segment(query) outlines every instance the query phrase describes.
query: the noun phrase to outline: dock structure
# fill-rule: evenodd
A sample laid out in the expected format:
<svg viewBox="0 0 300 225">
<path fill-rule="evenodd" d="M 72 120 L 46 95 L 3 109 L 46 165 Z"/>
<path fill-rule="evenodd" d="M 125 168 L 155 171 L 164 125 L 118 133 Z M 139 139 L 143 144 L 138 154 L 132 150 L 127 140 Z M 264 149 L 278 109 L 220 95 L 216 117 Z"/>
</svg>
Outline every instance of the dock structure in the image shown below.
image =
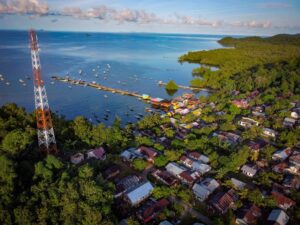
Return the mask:
<svg viewBox="0 0 300 225">
<path fill-rule="evenodd" d="M 131 96 L 143 99 L 143 95 L 138 94 L 137 92 L 132 92 L 115 88 L 109 88 L 111 87 L 104 86 L 95 82 L 87 82 L 82 80 L 78 80 L 56 76 L 52 76 L 51 78 L 57 81 L 59 81 L 69 83 L 74 85 L 87 86 L 98 89 L 99 90 L 107 91 L 113 93 L 115 93 L 123 95 Z"/>
<path fill-rule="evenodd" d="M 201 91 L 212 92 L 212 90 L 205 88 L 192 87 L 188 86 L 180 85 L 177 84 L 178 88 L 188 90 L 197 91 Z M 159 80 L 158 85 L 162 86 L 166 86 L 168 84 L 162 81 L 160 81 Z"/>
</svg>

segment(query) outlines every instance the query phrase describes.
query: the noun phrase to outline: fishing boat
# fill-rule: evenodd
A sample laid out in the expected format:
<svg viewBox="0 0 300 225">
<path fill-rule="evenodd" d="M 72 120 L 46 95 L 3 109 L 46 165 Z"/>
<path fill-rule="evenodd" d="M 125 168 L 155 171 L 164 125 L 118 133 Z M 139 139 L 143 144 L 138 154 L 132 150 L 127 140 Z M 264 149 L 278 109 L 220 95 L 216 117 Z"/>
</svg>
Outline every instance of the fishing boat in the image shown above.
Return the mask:
<svg viewBox="0 0 300 225">
<path fill-rule="evenodd" d="M 146 107 L 145 110 L 147 112 L 152 112 L 152 109 Z"/>
</svg>

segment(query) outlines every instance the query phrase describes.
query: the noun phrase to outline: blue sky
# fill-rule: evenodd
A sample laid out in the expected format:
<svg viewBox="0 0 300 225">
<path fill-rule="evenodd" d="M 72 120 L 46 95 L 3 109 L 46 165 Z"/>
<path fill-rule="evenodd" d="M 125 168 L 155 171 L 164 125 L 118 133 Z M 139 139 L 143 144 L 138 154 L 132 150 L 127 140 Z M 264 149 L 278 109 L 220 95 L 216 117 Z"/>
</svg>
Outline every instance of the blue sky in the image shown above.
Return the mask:
<svg viewBox="0 0 300 225">
<path fill-rule="evenodd" d="M 300 33 L 300 0 L 271 0 L 267 1 L 251 0 L 252 1 L 244 0 L 0 0 L 0 29 L 21 29 L 25 30 L 30 28 L 50 30 L 71 31 L 124 32 L 148 32 L 171 33 L 227 34 L 262 35 L 270 35 L 280 33 Z"/>
</svg>

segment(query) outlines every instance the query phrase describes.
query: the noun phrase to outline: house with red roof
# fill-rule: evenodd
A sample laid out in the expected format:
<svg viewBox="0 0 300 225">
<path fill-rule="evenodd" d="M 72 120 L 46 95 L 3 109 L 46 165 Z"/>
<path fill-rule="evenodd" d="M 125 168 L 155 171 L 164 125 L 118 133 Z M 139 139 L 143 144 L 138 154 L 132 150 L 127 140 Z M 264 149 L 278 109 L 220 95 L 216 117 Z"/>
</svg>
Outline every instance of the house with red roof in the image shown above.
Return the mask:
<svg viewBox="0 0 300 225">
<path fill-rule="evenodd" d="M 180 162 L 186 166 L 186 167 L 191 168 L 194 161 L 186 156 L 184 155 L 180 157 Z"/>
<path fill-rule="evenodd" d="M 183 172 L 179 174 L 179 179 L 184 183 L 190 186 L 198 179 L 196 178 L 200 178 L 200 176 L 193 176 L 193 174 L 188 171 L 183 171 Z"/>
<path fill-rule="evenodd" d="M 137 216 L 141 221 L 144 225 L 145 224 L 151 221 L 163 210 L 169 205 L 169 201 L 166 199 L 161 199 L 157 201 L 153 200 L 148 201 L 150 202 L 145 203 L 143 207 L 137 212 Z"/>
<path fill-rule="evenodd" d="M 241 209 L 238 210 L 236 218 L 236 224 L 241 225 L 253 225 L 257 223 L 257 218 L 261 216 L 261 209 L 256 206 L 253 204 L 249 205 L 247 205 Z"/>
<path fill-rule="evenodd" d="M 213 197 L 210 202 L 210 207 L 217 212 L 221 214 L 225 214 L 228 210 L 228 209 L 233 207 L 235 203 L 238 199 L 238 196 L 233 189 L 228 190 L 230 191 L 224 192 L 219 192 L 215 195 Z"/>
<path fill-rule="evenodd" d="M 153 177 L 160 181 L 168 186 L 172 186 L 177 184 L 178 182 L 178 180 L 170 173 L 167 171 L 158 169 L 154 171 L 153 170 L 152 175 Z"/>
<path fill-rule="evenodd" d="M 278 192 L 274 191 L 271 192 L 273 193 L 271 193 L 274 198 L 276 202 L 278 207 L 284 210 L 286 210 L 295 205 L 296 203 L 296 202 L 282 194 Z"/>
<path fill-rule="evenodd" d="M 204 155 L 199 153 L 200 152 L 193 151 L 191 152 L 189 152 L 188 155 L 189 157 L 195 160 L 200 161 L 204 163 L 209 163 L 209 159 L 208 157 Z"/>
<path fill-rule="evenodd" d="M 247 100 L 243 99 L 239 100 L 233 100 L 232 103 L 233 104 L 239 108 L 246 109 L 249 107 L 249 104 Z"/>
<path fill-rule="evenodd" d="M 138 152 L 144 155 L 147 161 L 148 161 L 152 163 L 154 162 L 154 160 L 158 153 L 152 148 L 144 146 L 140 146 L 137 150 L 137 152 Z"/>
</svg>

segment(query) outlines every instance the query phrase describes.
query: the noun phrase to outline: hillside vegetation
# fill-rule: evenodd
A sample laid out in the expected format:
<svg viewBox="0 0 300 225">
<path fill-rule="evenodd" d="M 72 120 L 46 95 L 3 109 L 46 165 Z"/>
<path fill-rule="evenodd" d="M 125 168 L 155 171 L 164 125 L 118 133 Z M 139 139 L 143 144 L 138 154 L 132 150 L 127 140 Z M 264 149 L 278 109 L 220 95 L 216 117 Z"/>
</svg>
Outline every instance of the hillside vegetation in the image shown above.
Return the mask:
<svg viewBox="0 0 300 225">
<path fill-rule="evenodd" d="M 275 69 L 283 66 L 283 64 L 293 64 L 297 65 L 297 60 L 299 63 L 300 53 L 300 35 L 276 35 L 276 36 L 265 38 L 256 37 L 238 38 L 226 37 L 220 40 L 219 43 L 230 48 L 224 48 L 206 51 L 189 52 L 179 58 L 179 62 L 200 63 L 202 66 L 193 70 L 194 75 L 203 77 L 203 86 L 205 86 L 217 89 L 224 89 L 224 83 L 231 83 L 232 79 L 236 80 L 236 76 L 241 74 L 248 70 L 252 70 L 257 71 L 258 67 L 262 70 L 266 69 L 269 70 Z M 214 66 L 220 69 L 216 71 L 212 71 L 207 67 L 202 65 Z"/>
</svg>

